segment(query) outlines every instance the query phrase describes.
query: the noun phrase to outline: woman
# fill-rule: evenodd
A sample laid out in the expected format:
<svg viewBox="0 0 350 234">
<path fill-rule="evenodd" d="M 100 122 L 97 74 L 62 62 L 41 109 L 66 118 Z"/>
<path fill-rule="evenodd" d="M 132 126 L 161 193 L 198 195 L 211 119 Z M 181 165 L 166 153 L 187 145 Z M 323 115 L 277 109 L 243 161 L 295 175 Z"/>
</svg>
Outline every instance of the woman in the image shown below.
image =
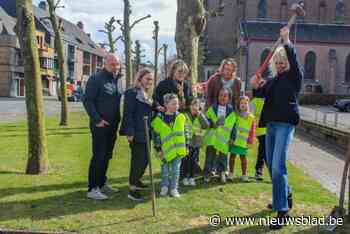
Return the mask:
<svg viewBox="0 0 350 234">
<path fill-rule="evenodd" d="M 180 111 L 182 112 L 186 110 L 189 106 L 191 97 L 191 90 L 189 85 L 186 79 L 189 73 L 188 65 L 182 60 L 175 60 L 171 65 L 169 73 L 168 78 L 159 82 L 158 86 L 156 88 L 153 96 L 157 110 L 163 112 L 164 110 L 164 102 L 163 98 L 165 94 L 172 93 L 177 94 L 179 98 L 180 104 Z"/>
<path fill-rule="evenodd" d="M 237 64 L 233 58 L 229 58 L 222 61 L 217 73 L 209 78 L 207 90 L 208 90 L 207 97 L 207 106 L 211 106 L 217 103 L 217 99 L 219 92 L 223 87 L 231 90 L 231 94 L 232 98 L 230 104 L 235 108 L 240 96 L 241 83 L 240 79 L 236 76 Z"/>
<path fill-rule="evenodd" d="M 143 200 L 139 190 L 143 190 L 148 187 L 140 181 L 148 164 L 145 126 L 144 125 L 144 116 L 147 116 L 150 122 L 152 115 L 152 108 L 153 100 L 151 99 L 149 94 L 153 85 L 153 71 L 146 68 L 139 70 L 136 76 L 136 83 L 134 87 L 125 92 L 123 117 L 120 134 L 126 136 L 131 149 L 131 162 L 129 180 L 130 190 L 128 196 L 129 199 L 137 201 Z"/>
<path fill-rule="evenodd" d="M 262 115 L 260 120 L 262 125 L 267 125 L 266 144 L 266 154 L 268 166 L 272 180 L 273 198 L 272 208 L 277 212 L 277 218 L 282 221 L 288 217 L 288 211 L 291 207 L 292 201 L 291 197 L 288 199 L 291 190 L 288 185 L 288 176 L 286 164 L 287 159 L 288 147 L 292 140 L 295 128 L 299 121 L 298 95 L 301 89 L 303 77 L 297 58 L 295 50 L 289 39 L 289 29 L 285 27 L 281 29 L 280 34 L 283 41 L 283 47 L 279 47 L 276 51 L 272 59 L 272 64 L 275 75 L 273 79 L 266 82 L 258 79 L 255 77 L 251 80 L 251 84 L 256 91 L 257 96 L 265 98 L 265 104 Z M 278 229 L 283 228 L 281 224 L 270 225 L 270 229 Z"/>
</svg>

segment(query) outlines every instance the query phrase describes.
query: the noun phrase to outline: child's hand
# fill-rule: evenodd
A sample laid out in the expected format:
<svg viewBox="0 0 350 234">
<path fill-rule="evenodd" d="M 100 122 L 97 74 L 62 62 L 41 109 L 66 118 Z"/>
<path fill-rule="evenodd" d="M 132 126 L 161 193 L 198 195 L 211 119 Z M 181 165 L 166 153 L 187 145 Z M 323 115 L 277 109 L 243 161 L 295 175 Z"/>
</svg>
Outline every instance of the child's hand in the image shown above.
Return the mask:
<svg viewBox="0 0 350 234">
<path fill-rule="evenodd" d="M 229 145 L 232 146 L 234 145 L 234 140 L 230 139 L 232 140 L 229 140 Z"/>
</svg>

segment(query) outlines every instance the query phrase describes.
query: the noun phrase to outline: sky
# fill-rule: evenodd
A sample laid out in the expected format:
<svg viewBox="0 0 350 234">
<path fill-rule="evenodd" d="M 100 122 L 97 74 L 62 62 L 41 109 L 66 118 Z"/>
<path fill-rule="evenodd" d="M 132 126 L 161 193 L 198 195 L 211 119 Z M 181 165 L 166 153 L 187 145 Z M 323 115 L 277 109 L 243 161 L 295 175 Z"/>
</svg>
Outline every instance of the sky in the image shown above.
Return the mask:
<svg viewBox="0 0 350 234">
<path fill-rule="evenodd" d="M 136 25 L 132 33 L 132 37 L 133 41 L 140 40 L 142 48 L 145 50 L 144 55 L 146 55 L 142 62 L 147 62 L 148 60 L 153 63 L 154 51 L 154 40 L 152 39 L 154 27 L 153 21 L 158 19 L 160 28 L 159 33 L 159 43 L 161 46 L 164 42 L 169 45 L 168 56 L 172 55 L 176 53 L 176 48 L 174 39 L 176 20 L 176 11 L 177 7 L 176 0 L 130 0 L 132 11 L 131 23 L 135 20 L 148 14 L 152 14 L 152 17 Z M 87 33 L 91 33 L 92 38 L 96 43 L 107 42 L 106 34 L 97 31 L 103 29 L 104 23 L 110 19 L 113 15 L 117 19 L 123 20 L 123 0 L 61 0 L 65 8 L 58 9 L 58 15 L 74 23 L 81 21 L 84 23 L 85 30 Z M 117 45 L 117 54 L 123 58 L 123 45 L 120 40 Z M 122 35 L 118 24 L 116 24 L 117 28 L 115 33 L 115 37 Z M 33 2 L 36 6 L 42 0 L 33 0 Z"/>
</svg>

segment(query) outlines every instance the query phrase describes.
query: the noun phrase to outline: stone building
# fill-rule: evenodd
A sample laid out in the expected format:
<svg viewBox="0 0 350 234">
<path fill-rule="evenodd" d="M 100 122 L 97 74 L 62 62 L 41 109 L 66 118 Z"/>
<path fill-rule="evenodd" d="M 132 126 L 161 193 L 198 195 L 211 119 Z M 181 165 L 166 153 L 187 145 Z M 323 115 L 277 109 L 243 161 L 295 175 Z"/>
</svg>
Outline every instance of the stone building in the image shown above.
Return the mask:
<svg viewBox="0 0 350 234">
<path fill-rule="evenodd" d="M 16 10 L 15 1 L 5 0 L 0 0 L 0 96 L 7 97 L 20 97 L 24 96 L 24 82 L 23 61 L 21 57 L 20 48 L 17 37 L 14 31 L 14 27 L 16 23 Z M 84 26 L 81 21 L 76 25 L 62 18 L 62 34 L 65 51 L 65 57 L 67 69 L 67 81 L 73 83 L 85 83 L 90 75 L 102 68 L 105 52 L 91 40 L 90 35 L 84 32 Z M 41 1 L 38 7 L 33 6 L 33 10 L 34 14 L 41 69 L 42 73 L 43 91 L 45 96 L 56 96 L 57 92 L 59 76 L 58 69 L 57 55 L 54 49 L 54 34 L 50 20 L 47 17 L 49 16 L 48 7 L 45 1 Z"/>
<path fill-rule="evenodd" d="M 221 59 L 228 57 L 235 57 L 239 64 L 239 76 L 244 80 L 254 74 L 267 54 L 269 49 L 279 36 L 279 29 L 285 25 L 291 15 L 290 8 L 292 4 L 301 1 L 291 0 L 225 0 L 224 16 L 210 19 L 206 31 L 201 39 L 206 52 L 203 74 L 205 80 L 216 70 Z M 298 17 L 296 26 L 292 26 L 291 33 L 292 41 L 296 44 L 299 60 L 303 66 L 305 75 L 304 91 L 320 91 L 331 94 L 346 94 L 350 85 L 350 0 L 304 0 L 306 17 Z M 217 4 L 217 0 L 205 0 L 206 7 L 211 8 Z"/>
</svg>

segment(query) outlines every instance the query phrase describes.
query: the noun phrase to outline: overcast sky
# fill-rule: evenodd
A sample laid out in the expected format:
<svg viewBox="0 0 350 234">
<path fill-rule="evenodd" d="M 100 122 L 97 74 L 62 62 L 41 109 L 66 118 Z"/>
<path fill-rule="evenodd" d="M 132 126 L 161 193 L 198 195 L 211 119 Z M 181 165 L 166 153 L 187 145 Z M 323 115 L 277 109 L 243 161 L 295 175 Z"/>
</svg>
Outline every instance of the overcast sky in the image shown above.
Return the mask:
<svg viewBox="0 0 350 234">
<path fill-rule="evenodd" d="M 132 7 L 132 18 L 131 22 L 148 14 L 152 14 L 152 18 L 146 20 L 135 26 L 132 35 L 133 41 L 140 40 L 146 56 L 145 61 L 149 60 L 153 63 L 153 54 L 154 42 L 152 38 L 154 26 L 153 27 L 153 21 L 157 19 L 160 23 L 159 42 L 161 44 L 165 43 L 169 44 L 169 54 L 175 54 L 176 52 L 174 37 L 176 21 L 176 0 L 130 0 Z M 85 30 L 87 33 L 91 33 L 93 40 L 98 43 L 101 42 L 106 42 L 106 35 L 97 31 L 103 29 L 104 23 L 114 16 L 118 19 L 123 19 L 123 0 L 85 0 L 81 1 L 75 0 L 62 0 L 65 6 L 65 8 L 58 10 L 58 14 L 68 20 L 74 23 L 82 20 L 85 25 Z M 120 41 L 117 45 L 119 55 L 123 53 L 123 46 Z M 118 29 L 114 36 L 119 36 L 121 33 L 118 26 Z M 41 0 L 33 0 L 34 4 L 38 5 Z"/>
</svg>

